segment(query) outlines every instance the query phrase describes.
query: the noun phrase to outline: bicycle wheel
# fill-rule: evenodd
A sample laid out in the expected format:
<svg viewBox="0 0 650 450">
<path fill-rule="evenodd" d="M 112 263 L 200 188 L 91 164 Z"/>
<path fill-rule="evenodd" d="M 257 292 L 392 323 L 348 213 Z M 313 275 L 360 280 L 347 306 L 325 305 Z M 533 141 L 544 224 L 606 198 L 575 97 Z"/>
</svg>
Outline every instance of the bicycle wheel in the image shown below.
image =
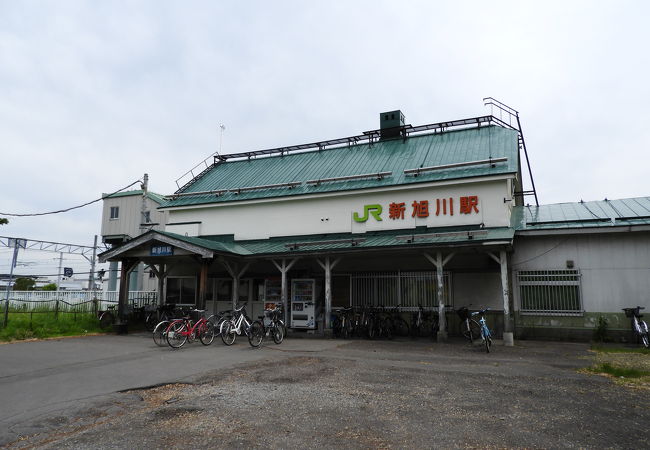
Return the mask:
<svg viewBox="0 0 650 450">
<path fill-rule="evenodd" d="M 461 334 L 472 343 L 476 339 L 478 339 L 481 335 L 481 329 L 479 324 L 474 320 L 470 319 L 461 322 L 460 326 L 461 330 Z"/>
<path fill-rule="evenodd" d="M 377 327 L 378 329 L 378 321 L 377 321 L 373 318 L 372 318 L 367 321 L 367 326 L 366 324 L 367 330 L 367 338 L 372 340 L 376 338 L 378 333 Z"/>
<path fill-rule="evenodd" d="M 281 320 L 277 320 L 276 325 L 280 328 L 282 332 L 283 338 L 287 336 L 287 328 L 283 320 L 279 319 Z"/>
<path fill-rule="evenodd" d="M 331 328 L 332 326 L 332 334 L 334 338 L 341 338 L 342 332 L 342 323 L 340 318 L 336 317 L 332 323 Z"/>
<path fill-rule="evenodd" d="M 352 337 L 354 333 L 353 325 L 352 321 L 349 317 L 345 317 L 342 319 L 341 330 L 341 337 L 344 339 L 348 339 Z"/>
<path fill-rule="evenodd" d="M 255 348 L 259 347 L 262 343 L 264 336 L 265 331 L 264 326 L 261 322 L 256 320 L 251 324 L 248 335 L 248 340 L 250 345 Z"/>
<path fill-rule="evenodd" d="M 163 346 L 167 345 L 166 332 L 168 327 L 170 323 L 169 321 L 162 321 L 156 325 L 153 331 L 153 339 L 156 345 Z"/>
<path fill-rule="evenodd" d="M 645 348 L 650 348 L 650 341 L 648 333 L 644 333 L 646 334 L 641 335 L 641 341 Z"/>
<path fill-rule="evenodd" d="M 434 341 L 437 337 L 437 334 L 439 330 L 439 325 L 437 319 L 434 317 L 429 320 L 427 320 L 424 324 L 425 328 L 424 329 L 425 335 L 433 339 Z"/>
<path fill-rule="evenodd" d="M 421 338 L 425 337 L 429 337 L 431 338 L 435 336 L 434 330 L 437 324 L 432 320 L 427 318 L 422 322 L 420 326 L 417 330 L 416 336 Z"/>
<path fill-rule="evenodd" d="M 385 338 L 390 340 L 393 339 L 393 322 L 391 318 L 386 318 L 381 320 L 381 333 Z"/>
<path fill-rule="evenodd" d="M 404 319 L 400 318 L 397 318 L 393 319 L 393 333 L 395 336 L 406 337 L 404 336 L 409 336 L 410 332 L 409 326 L 408 324 Z"/>
<path fill-rule="evenodd" d="M 105 330 L 111 327 L 115 321 L 114 315 L 109 311 L 105 311 L 100 317 L 99 321 L 100 323 L 100 328 L 104 330 Z"/>
<path fill-rule="evenodd" d="M 229 346 L 233 345 L 236 339 L 236 333 L 234 329 L 233 323 L 230 321 L 226 321 L 222 324 L 221 333 L 221 337 L 224 344 Z"/>
<path fill-rule="evenodd" d="M 183 346 L 187 340 L 187 332 L 186 327 L 184 322 L 180 321 L 175 321 L 177 322 L 172 322 L 167 331 L 166 339 L 170 347 L 175 348 L 179 348 Z"/>
<path fill-rule="evenodd" d="M 487 330 L 487 327 L 483 327 L 481 331 L 481 336 L 483 340 L 487 354 L 488 353 L 490 352 L 491 340 L 489 330 Z"/>
<path fill-rule="evenodd" d="M 207 346 L 213 342 L 215 335 L 215 330 L 214 325 L 211 321 L 207 321 L 202 324 L 199 330 L 199 338 L 202 344 Z"/>
<path fill-rule="evenodd" d="M 275 344 L 280 344 L 283 342 L 284 336 L 284 332 L 281 326 L 276 323 L 273 323 L 272 326 L 271 331 L 271 335 L 273 340 Z"/>
</svg>

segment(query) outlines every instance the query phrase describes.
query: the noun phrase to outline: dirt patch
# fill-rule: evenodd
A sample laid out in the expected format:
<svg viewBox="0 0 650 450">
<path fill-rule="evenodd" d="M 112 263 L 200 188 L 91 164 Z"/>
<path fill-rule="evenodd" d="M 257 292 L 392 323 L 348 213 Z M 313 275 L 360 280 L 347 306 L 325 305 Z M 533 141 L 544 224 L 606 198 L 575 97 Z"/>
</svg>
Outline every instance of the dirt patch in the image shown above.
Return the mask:
<svg viewBox="0 0 650 450">
<path fill-rule="evenodd" d="M 597 372 L 598 368 L 604 365 L 608 365 L 615 368 L 638 370 L 650 374 L 650 355 L 646 353 L 638 353 L 628 352 L 622 353 L 593 351 L 593 365 L 589 368 L 580 370 L 582 373 L 599 375 L 609 379 L 616 384 L 630 388 L 650 391 L 650 375 L 636 377 L 628 377 L 621 375 L 617 376 L 606 372 Z"/>
<path fill-rule="evenodd" d="M 648 422 L 650 393 L 623 388 L 602 378 L 577 373 L 575 369 L 593 362 L 596 357 L 587 353 L 585 347 L 567 346 L 557 349 L 498 348 L 489 355 L 467 346 L 425 344 L 412 351 L 407 342 L 381 344 L 356 342 L 352 345 L 316 355 L 282 355 L 275 351 L 268 360 L 204 374 L 197 385 L 173 384 L 124 393 L 124 406 L 115 415 L 83 428 L 65 424 L 46 440 L 23 441 L 20 445 L 59 449 L 112 448 L 272 448 L 292 449 L 315 448 L 360 448 L 552 447 L 640 448 L 646 446 L 650 433 L 636 424 Z"/>
</svg>

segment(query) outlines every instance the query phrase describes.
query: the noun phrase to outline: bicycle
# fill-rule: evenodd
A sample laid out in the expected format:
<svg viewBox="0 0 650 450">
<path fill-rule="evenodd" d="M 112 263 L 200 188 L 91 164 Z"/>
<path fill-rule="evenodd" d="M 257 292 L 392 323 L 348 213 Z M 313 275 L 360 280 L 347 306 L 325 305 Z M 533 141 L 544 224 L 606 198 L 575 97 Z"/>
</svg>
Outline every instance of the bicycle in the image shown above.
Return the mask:
<svg viewBox="0 0 650 450">
<path fill-rule="evenodd" d="M 473 341 L 478 338 L 481 334 L 481 327 L 479 323 L 475 320 L 471 318 L 472 313 L 470 313 L 467 307 L 463 306 L 455 311 L 461 320 L 460 327 L 460 333 L 473 344 Z"/>
<path fill-rule="evenodd" d="M 333 334 L 335 338 L 339 338 L 348 339 L 354 333 L 353 323 L 354 309 L 351 307 L 340 309 L 332 324 Z"/>
<path fill-rule="evenodd" d="M 637 338 L 637 342 L 639 339 L 645 348 L 650 348 L 650 340 L 649 335 L 648 326 L 645 321 L 641 320 L 643 316 L 639 311 L 646 308 L 638 306 L 634 308 L 622 308 L 626 316 L 631 319 L 631 324 L 632 330 Z"/>
<path fill-rule="evenodd" d="M 284 338 L 284 334 L 283 325 L 278 317 L 281 313 L 281 309 L 277 307 L 272 310 L 268 310 L 257 320 L 252 323 L 250 328 L 250 332 L 248 335 L 249 344 L 253 347 L 257 348 L 261 345 L 265 337 L 271 336 L 275 344 L 281 344 Z M 269 325 L 265 324 L 265 319 L 268 319 Z"/>
<path fill-rule="evenodd" d="M 99 324 L 101 329 L 105 330 L 111 327 L 115 323 L 116 309 L 117 305 L 109 305 L 106 310 L 100 311 L 98 313 Z"/>
<path fill-rule="evenodd" d="M 392 322 L 392 334 L 396 336 L 410 336 L 410 329 L 409 325 L 406 320 L 403 319 L 400 313 L 399 309 L 401 305 L 397 305 L 387 311 Z"/>
<path fill-rule="evenodd" d="M 214 315 L 210 315 L 207 320 L 213 323 L 215 331 L 215 335 L 217 336 L 221 335 L 222 323 L 228 320 L 232 317 L 232 310 L 225 310 L 218 313 Z"/>
<path fill-rule="evenodd" d="M 171 322 L 169 320 L 165 320 L 160 322 L 154 327 L 153 334 L 153 339 L 155 344 L 159 346 L 163 346 L 168 345 L 167 340 L 167 330 Z"/>
<path fill-rule="evenodd" d="M 381 305 L 371 312 L 369 318 L 367 331 L 369 339 L 381 338 L 392 339 L 393 337 L 393 322 L 391 314 L 386 312 L 383 305 Z"/>
<path fill-rule="evenodd" d="M 419 303 L 417 312 L 413 314 L 412 318 L 411 333 L 411 337 L 435 337 L 439 329 L 439 325 L 437 320 L 433 313 L 429 311 L 425 311 L 423 306 Z"/>
<path fill-rule="evenodd" d="M 473 312 L 472 315 L 480 315 L 479 321 L 481 337 L 487 353 L 490 353 L 490 348 L 492 344 L 492 336 L 490 331 L 485 320 L 484 313 L 490 309 L 486 308 L 477 312 Z"/>
<path fill-rule="evenodd" d="M 175 317 L 175 304 L 171 303 L 167 304 L 164 304 L 156 307 L 155 305 L 145 305 L 145 326 L 147 330 L 152 331 L 156 327 L 158 323 L 165 321 L 169 321 Z"/>
<path fill-rule="evenodd" d="M 232 318 L 228 320 L 223 321 L 220 328 L 220 332 L 223 343 L 229 346 L 234 344 L 237 335 L 246 334 L 247 338 L 249 336 L 251 324 L 251 320 L 247 316 L 245 310 L 245 305 L 243 305 L 239 308 L 237 308 L 232 311 Z"/>
<path fill-rule="evenodd" d="M 185 316 L 184 318 L 172 320 L 165 331 L 167 343 L 173 348 L 180 348 L 188 341 L 193 341 L 198 337 L 202 344 L 207 346 L 213 342 L 215 335 L 214 324 L 203 317 L 200 317 L 195 324 L 189 316 Z M 203 314 L 205 310 L 191 310 L 197 314 Z"/>
</svg>

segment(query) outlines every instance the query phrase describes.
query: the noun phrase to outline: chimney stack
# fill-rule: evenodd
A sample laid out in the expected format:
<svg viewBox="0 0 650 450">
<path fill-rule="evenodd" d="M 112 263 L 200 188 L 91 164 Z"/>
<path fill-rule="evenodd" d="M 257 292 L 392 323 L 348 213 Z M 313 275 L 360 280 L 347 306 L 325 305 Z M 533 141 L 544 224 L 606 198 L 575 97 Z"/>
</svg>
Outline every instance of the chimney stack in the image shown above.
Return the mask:
<svg viewBox="0 0 650 450">
<path fill-rule="evenodd" d="M 386 139 L 395 138 L 400 136 L 401 127 L 405 126 L 405 118 L 403 114 L 399 109 L 398 110 L 380 113 L 380 139 Z"/>
</svg>

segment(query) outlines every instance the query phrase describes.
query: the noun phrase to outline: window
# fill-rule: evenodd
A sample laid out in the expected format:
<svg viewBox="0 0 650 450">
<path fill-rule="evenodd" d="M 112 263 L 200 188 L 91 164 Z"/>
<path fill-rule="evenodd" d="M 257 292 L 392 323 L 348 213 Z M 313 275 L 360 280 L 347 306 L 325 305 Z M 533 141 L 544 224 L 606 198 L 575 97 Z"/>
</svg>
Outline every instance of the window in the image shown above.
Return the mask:
<svg viewBox="0 0 650 450">
<path fill-rule="evenodd" d="M 216 279 L 216 291 L 217 301 L 232 301 L 232 279 Z"/>
<path fill-rule="evenodd" d="M 521 313 L 540 314 L 575 315 L 582 314 L 580 274 L 579 270 L 538 270 L 534 271 L 518 271 L 517 276 L 521 309 Z"/>
<path fill-rule="evenodd" d="M 166 299 L 166 303 L 196 304 L 196 278 L 192 277 L 167 277 Z"/>
<path fill-rule="evenodd" d="M 144 211 L 143 214 L 143 223 L 150 223 L 151 221 L 150 211 Z"/>
<path fill-rule="evenodd" d="M 114 207 L 110 207 L 110 218 L 111 220 L 118 219 L 119 217 L 119 207 L 115 206 Z"/>
<path fill-rule="evenodd" d="M 217 301 L 225 302 L 223 301 L 232 302 L 232 294 L 233 280 L 226 278 L 215 279 L 215 289 Z M 245 280 L 240 280 L 238 288 L 238 304 L 240 305 L 250 300 L 253 301 L 257 301 L 255 295 L 255 291 L 253 291 L 253 299 L 250 298 L 250 290 L 253 280 L 249 279 L 243 279 Z"/>
</svg>

